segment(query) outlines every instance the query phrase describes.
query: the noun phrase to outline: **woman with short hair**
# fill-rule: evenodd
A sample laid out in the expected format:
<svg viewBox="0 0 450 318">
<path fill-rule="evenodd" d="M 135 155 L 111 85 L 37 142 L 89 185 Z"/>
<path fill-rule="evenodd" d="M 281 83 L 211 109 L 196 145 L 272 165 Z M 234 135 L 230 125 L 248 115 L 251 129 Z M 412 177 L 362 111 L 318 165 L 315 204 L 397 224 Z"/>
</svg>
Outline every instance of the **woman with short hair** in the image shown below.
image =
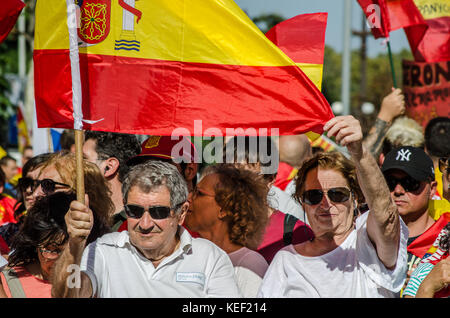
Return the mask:
<svg viewBox="0 0 450 318">
<path fill-rule="evenodd" d="M 302 243 L 285 247 L 276 254 L 264 278 L 258 297 L 369 297 L 374 298 L 395 297 L 405 282 L 406 264 L 406 244 L 408 236 L 407 227 L 399 217 L 396 206 L 392 200 L 385 180 L 374 158 L 362 145 L 362 133 L 359 121 L 351 116 L 341 116 L 332 119 L 323 127 L 329 137 L 335 136 L 337 142 L 349 150 L 351 161 L 337 153 L 319 153 L 304 163 L 298 174 L 295 195 L 306 213 L 314 238 Z M 358 199 L 362 200 L 359 187 L 370 210 L 358 216 Z"/>
<path fill-rule="evenodd" d="M 268 220 L 268 208 L 266 200 L 268 189 L 266 183 L 261 176 L 251 171 L 237 168 L 232 165 L 218 165 L 208 167 L 207 173 L 202 178 L 189 198 L 190 207 L 184 223 L 187 228 L 198 233 L 203 238 L 210 240 L 225 251 L 230 258 L 235 269 L 236 281 L 243 297 L 255 297 L 268 265 L 264 257 L 255 251 L 262 239 Z"/>
</svg>

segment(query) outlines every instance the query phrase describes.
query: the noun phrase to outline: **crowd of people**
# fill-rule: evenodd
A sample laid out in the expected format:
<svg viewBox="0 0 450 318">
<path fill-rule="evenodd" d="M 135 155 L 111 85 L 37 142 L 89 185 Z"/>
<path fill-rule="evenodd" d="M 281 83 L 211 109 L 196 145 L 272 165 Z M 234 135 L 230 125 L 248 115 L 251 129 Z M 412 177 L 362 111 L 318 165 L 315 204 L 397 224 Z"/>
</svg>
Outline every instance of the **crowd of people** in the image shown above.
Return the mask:
<svg viewBox="0 0 450 318">
<path fill-rule="evenodd" d="M 0 267 L 0 297 L 44 298 L 49 297 L 168 297 L 273 298 L 344 297 L 349 298 L 450 297 L 450 202 L 450 118 L 440 117 L 430 120 L 425 129 L 404 115 L 404 96 L 398 88 L 385 97 L 373 126 L 364 137 L 359 120 L 351 116 L 337 116 L 324 125 L 324 132 L 345 150 L 326 151 L 312 148 L 311 142 L 305 135 L 272 137 L 231 137 L 223 147 L 223 162 L 212 164 L 199 163 L 196 147 L 186 136 L 182 140 L 186 145 L 176 157 L 172 151 L 177 142 L 169 136 L 149 136 L 141 144 L 135 135 L 107 132 L 86 131 L 83 148 L 84 203 L 77 200 L 76 158 L 73 138 L 67 130 L 62 151 L 33 155 L 31 146 L 24 149 L 21 164 L 9 154 L 0 159 Z M 260 146 L 276 156 L 278 170 L 267 174 L 267 158 L 261 158 Z"/>
</svg>

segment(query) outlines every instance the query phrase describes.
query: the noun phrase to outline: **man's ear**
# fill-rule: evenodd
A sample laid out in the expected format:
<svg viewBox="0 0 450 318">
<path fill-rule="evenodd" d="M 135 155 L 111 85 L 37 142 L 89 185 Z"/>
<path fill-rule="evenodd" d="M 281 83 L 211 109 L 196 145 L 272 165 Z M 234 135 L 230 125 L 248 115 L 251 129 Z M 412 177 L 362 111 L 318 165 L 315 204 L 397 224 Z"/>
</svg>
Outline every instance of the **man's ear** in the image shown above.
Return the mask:
<svg viewBox="0 0 450 318">
<path fill-rule="evenodd" d="M 198 170 L 198 164 L 196 163 L 187 163 L 186 170 L 185 168 L 184 175 L 186 181 L 192 181 L 196 175 Z"/>
<path fill-rule="evenodd" d="M 112 177 L 118 173 L 120 164 L 118 159 L 114 157 L 111 157 L 105 160 L 105 164 L 103 169 L 103 173 L 106 179 L 107 178 Z"/>
<path fill-rule="evenodd" d="M 382 152 L 379 157 L 379 164 L 380 168 L 382 166 L 385 159 L 385 156 Z"/>
<path fill-rule="evenodd" d="M 180 207 L 181 211 L 179 215 L 178 225 L 183 225 L 189 206 L 189 203 L 187 201 Z"/>
<path fill-rule="evenodd" d="M 431 201 L 433 197 L 436 193 L 437 187 L 437 181 L 434 180 L 430 182 L 430 194 L 429 198 Z"/>
</svg>

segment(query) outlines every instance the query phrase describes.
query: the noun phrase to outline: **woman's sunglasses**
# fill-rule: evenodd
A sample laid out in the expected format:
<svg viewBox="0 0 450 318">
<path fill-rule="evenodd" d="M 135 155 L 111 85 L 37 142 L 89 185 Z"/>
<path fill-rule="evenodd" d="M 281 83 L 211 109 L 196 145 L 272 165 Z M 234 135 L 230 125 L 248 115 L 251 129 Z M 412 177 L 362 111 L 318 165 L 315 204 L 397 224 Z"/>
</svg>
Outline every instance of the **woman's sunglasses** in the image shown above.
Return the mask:
<svg viewBox="0 0 450 318">
<path fill-rule="evenodd" d="M 351 191 L 344 187 L 338 187 L 334 188 L 331 188 L 325 191 L 318 189 L 314 189 L 305 191 L 302 196 L 302 201 L 309 205 L 315 205 L 321 202 L 325 194 L 332 202 L 337 203 L 341 203 L 345 202 L 349 199 L 351 195 Z"/>
<path fill-rule="evenodd" d="M 398 183 L 399 184 L 400 184 L 406 192 L 412 192 L 416 191 L 420 188 L 421 182 L 409 176 L 408 176 L 401 178 L 396 178 L 392 176 L 386 176 L 386 181 L 390 191 L 394 191 Z"/>
<path fill-rule="evenodd" d="M 131 204 L 127 204 L 124 206 L 124 210 L 128 217 L 134 218 L 138 219 L 142 217 L 145 212 L 145 211 L 148 211 L 150 215 L 152 219 L 164 219 L 170 216 L 171 208 L 167 206 L 152 206 L 148 207 L 148 210 L 146 208 L 139 205 Z"/>
<path fill-rule="evenodd" d="M 31 188 L 31 192 L 34 192 L 41 184 L 42 191 L 43 191 L 45 195 L 49 195 L 55 192 L 56 188 L 57 185 L 70 188 L 70 185 L 69 185 L 62 183 L 56 182 L 50 179 L 36 180 L 33 179 L 28 177 L 23 177 L 25 178 L 20 178 L 18 182 L 19 188 L 22 192 L 26 192 L 28 190 L 27 189 Z"/>
</svg>

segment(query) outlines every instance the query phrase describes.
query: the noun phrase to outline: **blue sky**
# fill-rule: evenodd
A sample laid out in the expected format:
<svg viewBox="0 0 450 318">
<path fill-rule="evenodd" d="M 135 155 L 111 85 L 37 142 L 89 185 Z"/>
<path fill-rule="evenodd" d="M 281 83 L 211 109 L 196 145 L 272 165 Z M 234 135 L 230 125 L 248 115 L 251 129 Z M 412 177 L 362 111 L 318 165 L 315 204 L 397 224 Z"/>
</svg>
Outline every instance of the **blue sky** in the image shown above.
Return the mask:
<svg viewBox="0 0 450 318">
<path fill-rule="evenodd" d="M 275 13 L 279 14 L 287 19 L 299 14 L 319 12 L 328 12 L 328 18 L 325 42 L 338 52 L 342 52 L 343 30 L 344 0 L 234 0 L 251 18 L 263 14 Z M 391 48 L 394 53 L 400 51 L 404 48 L 409 49 L 409 45 L 403 30 L 401 29 L 391 33 Z M 368 55 L 372 57 L 382 53 L 386 53 L 387 49 L 382 44 L 382 39 L 375 40 L 371 35 L 367 42 Z M 357 30 L 361 30 L 362 10 L 356 0 L 352 0 L 352 29 Z M 352 35 L 352 49 L 356 49 L 360 47 L 360 38 Z"/>
</svg>

